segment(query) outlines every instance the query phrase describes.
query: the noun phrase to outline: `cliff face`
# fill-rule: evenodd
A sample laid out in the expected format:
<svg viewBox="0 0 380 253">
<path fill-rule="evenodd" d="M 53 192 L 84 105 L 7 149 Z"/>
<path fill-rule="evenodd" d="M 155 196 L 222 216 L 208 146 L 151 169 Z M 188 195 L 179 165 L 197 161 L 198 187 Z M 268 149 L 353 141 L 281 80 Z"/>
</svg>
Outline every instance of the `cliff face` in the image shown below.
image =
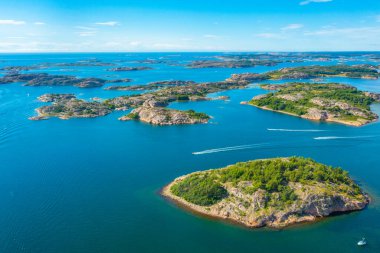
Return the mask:
<svg viewBox="0 0 380 253">
<path fill-rule="evenodd" d="M 293 157 L 291 158 L 278 158 L 252 161 L 239 163 L 220 169 L 197 172 L 177 178 L 162 190 L 162 194 L 182 206 L 204 215 L 233 221 L 249 227 L 261 227 L 265 226 L 278 228 L 301 222 L 311 221 L 334 214 L 355 211 L 364 209 L 369 202 L 369 198 L 349 176 L 345 171 L 315 162 L 310 159 Z"/>
<path fill-rule="evenodd" d="M 163 189 L 163 195 L 169 197 L 179 204 L 199 213 L 213 217 L 230 220 L 252 228 L 266 226 L 268 227 L 279 228 L 302 222 L 310 222 L 322 217 L 326 217 L 332 214 L 362 210 L 366 207 L 369 202 L 369 198 L 365 195 L 360 199 L 354 199 L 339 193 L 326 192 L 324 184 L 313 186 L 305 186 L 301 184 L 292 184 L 291 187 L 296 193 L 299 199 L 290 205 L 280 206 L 271 206 L 275 202 L 280 200 L 280 198 L 268 198 L 268 193 L 264 190 L 259 190 L 251 194 L 247 194 L 238 187 L 234 187 L 228 184 L 224 186 L 228 193 L 228 197 L 214 205 L 206 207 L 193 204 L 171 193 L 170 188 L 173 184 L 177 183 L 184 178 L 178 178 L 170 185 Z M 250 184 L 250 182 L 244 182 L 244 184 Z"/>
</svg>

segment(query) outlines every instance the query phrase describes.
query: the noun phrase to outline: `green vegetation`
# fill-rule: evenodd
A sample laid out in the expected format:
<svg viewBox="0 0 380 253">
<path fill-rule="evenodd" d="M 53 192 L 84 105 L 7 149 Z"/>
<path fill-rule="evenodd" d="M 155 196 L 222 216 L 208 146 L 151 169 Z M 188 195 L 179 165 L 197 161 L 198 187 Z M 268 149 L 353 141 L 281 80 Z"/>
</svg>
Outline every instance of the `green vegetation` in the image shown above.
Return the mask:
<svg viewBox="0 0 380 253">
<path fill-rule="evenodd" d="M 194 119 L 200 119 L 198 120 L 205 119 L 209 119 L 210 117 L 210 116 L 204 113 L 198 112 L 193 111 L 195 110 L 187 110 L 186 113 L 188 113 L 189 116 Z"/>
<path fill-rule="evenodd" d="M 189 96 L 187 95 L 177 95 L 176 100 L 179 101 L 188 101 L 189 100 Z"/>
<path fill-rule="evenodd" d="M 328 76 L 343 76 L 351 78 L 377 78 L 380 76 L 376 68 L 370 65 L 353 65 L 355 66 L 347 65 L 337 65 L 333 66 L 306 66 L 282 69 L 277 71 L 272 71 L 265 74 L 271 79 L 276 79 L 297 78 L 298 75 L 301 78 L 312 78 Z"/>
<path fill-rule="evenodd" d="M 128 113 L 130 114 L 126 115 L 127 117 L 133 120 L 138 120 L 139 118 L 139 114 L 137 113 Z"/>
<path fill-rule="evenodd" d="M 210 174 L 200 175 L 195 174 L 187 177 L 179 183 L 172 186 L 171 189 L 172 193 L 184 199 L 189 202 L 199 205 L 204 206 L 209 206 L 214 204 L 218 202 L 227 196 L 227 192 L 225 188 L 221 184 L 216 182 L 214 178 L 209 175 Z"/>
<path fill-rule="evenodd" d="M 335 168 L 316 162 L 311 159 L 299 157 L 292 157 L 288 158 L 280 158 L 242 162 L 221 169 L 191 174 L 173 185 L 170 190 L 174 194 L 192 203 L 203 206 L 207 206 L 215 204 L 228 196 L 226 189 L 228 185 L 239 189 L 246 194 L 251 195 L 260 190 L 265 192 L 268 201 L 268 205 L 282 208 L 286 205 L 290 204 L 298 199 L 293 185 L 297 183 L 307 186 L 322 186 L 326 194 L 333 192 L 343 194 L 351 198 L 361 198 L 362 194 L 358 185 L 349 177 L 348 173 L 340 168 Z"/>
<path fill-rule="evenodd" d="M 295 102 L 276 97 L 273 93 L 269 93 L 266 97 L 259 100 L 254 100 L 250 102 L 252 104 L 260 107 L 265 106 L 273 110 L 278 111 L 283 111 L 296 114 L 297 115 L 302 115 L 307 113 L 307 107 L 308 103 L 305 101 L 301 101 Z"/>
<path fill-rule="evenodd" d="M 256 106 L 268 108 L 272 110 L 285 112 L 301 116 L 307 114 L 309 109 L 313 108 L 326 112 L 327 117 L 344 121 L 356 121 L 371 122 L 378 116 L 370 111 L 370 106 L 375 100 L 364 93 L 351 86 L 334 83 L 323 84 L 313 83 L 315 84 L 303 83 L 291 83 L 283 85 L 262 85 L 262 89 L 277 90 L 277 92 L 269 94 L 252 99 L 249 103 Z"/>
</svg>

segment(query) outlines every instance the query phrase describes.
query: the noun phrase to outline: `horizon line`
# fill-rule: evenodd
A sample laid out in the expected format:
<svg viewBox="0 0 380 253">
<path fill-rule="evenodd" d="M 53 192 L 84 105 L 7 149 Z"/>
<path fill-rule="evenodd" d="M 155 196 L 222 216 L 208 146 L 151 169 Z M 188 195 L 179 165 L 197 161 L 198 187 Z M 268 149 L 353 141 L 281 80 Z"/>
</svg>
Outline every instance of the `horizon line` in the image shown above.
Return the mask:
<svg viewBox="0 0 380 253">
<path fill-rule="evenodd" d="M 81 53 L 84 54 L 89 53 L 87 54 L 96 53 L 354 53 L 358 52 L 367 53 L 380 53 L 380 49 L 378 50 L 316 50 L 294 51 L 268 50 L 246 51 L 233 50 L 217 51 L 208 51 L 210 50 L 204 51 L 25 51 L 19 52 L 21 51 L 0 52 L 0 54 L 41 54 L 58 53 L 67 54 L 65 53 L 77 54 Z"/>
</svg>

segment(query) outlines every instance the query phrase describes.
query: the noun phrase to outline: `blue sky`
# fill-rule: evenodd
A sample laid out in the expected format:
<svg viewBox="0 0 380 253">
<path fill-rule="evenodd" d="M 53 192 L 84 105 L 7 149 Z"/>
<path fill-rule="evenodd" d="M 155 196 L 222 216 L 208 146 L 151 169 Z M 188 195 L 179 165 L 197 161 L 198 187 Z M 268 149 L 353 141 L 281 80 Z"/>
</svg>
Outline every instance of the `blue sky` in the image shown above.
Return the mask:
<svg viewBox="0 0 380 253">
<path fill-rule="evenodd" d="M 232 0 L 228 1 L 218 0 L 68 0 L 0 0 L 0 52 L 101 52 L 140 51 L 357 51 L 380 51 L 380 0 Z"/>
</svg>

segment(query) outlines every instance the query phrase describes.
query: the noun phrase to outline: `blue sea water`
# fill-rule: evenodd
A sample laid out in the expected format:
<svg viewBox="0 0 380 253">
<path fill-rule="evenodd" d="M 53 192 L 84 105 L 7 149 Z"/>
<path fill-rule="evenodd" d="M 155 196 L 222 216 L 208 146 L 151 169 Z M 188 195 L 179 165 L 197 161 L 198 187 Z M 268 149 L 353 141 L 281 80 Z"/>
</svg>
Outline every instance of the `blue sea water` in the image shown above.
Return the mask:
<svg viewBox="0 0 380 253">
<path fill-rule="evenodd" d="M 237 252 L 264 252 L 268 253 L 321 252 L 380 252 L 380 214 L 379 205 L 380 183 L 380 124 L 376 122 L 360 128 L 328 123 L 317 123 L 240 104 L 254 96 L 266 92 L 253 85 L 249 89 L 228 91 L 213 95 L 229 95 L 231 100 L 181 103 L 172 103 L 170 107 L 205 112 L 213 117 L 211 124 L 184 126 L 158 127 L 136 122 L 121 122 L 116 119 L 126 112 L 116 112 L 104 117 L 85 119 L 30 121 L 28 117 L 35 115 L 34 109 L 42 105 L 36 98 L 45 93 L 73 93 L 86 100 L 95 97 L 108 98 L 131 93 L 124 91 L 110 91 L 100 88 L 84 89 L 72 87 L 27 87 L 16 83 L 0 85 L 0 252 L 161 252 Z M 295 226 L 282 230 L 266 229 L 248 229 L 228 223 L 200 217 L 179 208 L 158 195 L 161 188 L 175 178 L 194 171 L 222 167 L 239 161 L 293 155 L 310 157 L 320 162 L 344 168 L 371 196 L 373 201 L 365 211 L 327 218 L 317 223 Z M 119 73 L 106 71 L 109 67 L 58 67 L 29 71 L 74 75 L 79 77 L 130 78 L 134 81 L 123 85 L 145 84 L 152 81 L 170 80 L 221 81 L 233 73 L 250 72 L 263 72 L 283 67 L 312 64 L 316 62 L 286 63 L 271 67 L 259 67 L 247 69 L 189 69 L 179 65 L 151 64 L 154 70 Z M 0 54 L 0 67 L 7 66 L 70 62 L 93 59 L 130 66 L 137 66 L 136 60 L 153 59 L 166 59 L 180 63 L 213 57 L 211 53 L 124 54 Z M 380 80 L 368 80 L 336 78 L 328 80 L 350 84 L 367 91 L 380 92 Z M 368 247 L 358 248 L 355 243 L 363 236 L 367 238 Z M 373 110 L 380 114 L 380 105 L 373 105 Z M 335 64 L 336 62 L 317 62 L 319 64 Z M 358 63 L 355 59 L 347 64 Z"/>
</svg>

